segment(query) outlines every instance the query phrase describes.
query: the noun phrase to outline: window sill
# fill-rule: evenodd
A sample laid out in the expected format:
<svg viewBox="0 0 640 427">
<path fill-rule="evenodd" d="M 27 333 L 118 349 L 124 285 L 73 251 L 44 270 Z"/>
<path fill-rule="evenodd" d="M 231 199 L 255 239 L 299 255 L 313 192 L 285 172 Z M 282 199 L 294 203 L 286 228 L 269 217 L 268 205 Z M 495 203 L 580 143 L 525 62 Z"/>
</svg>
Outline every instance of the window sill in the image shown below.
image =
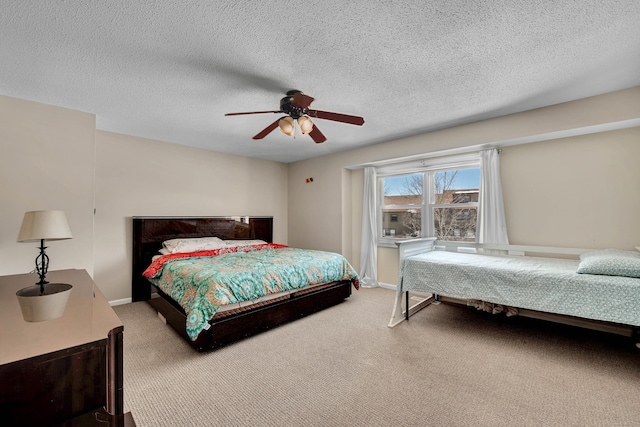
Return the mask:
<svg viewBox="0 0 640 427">
<path fill-rule="evenodd" d="M 377 242 L 377 247 L 383 247 L 392 248 L 396 249 L 398 247 L 397 243 L 408 241 L 418 241 L 424 239 L 431 240 L 434 238 L 429 238 L 417 237 L 415 238 L 404 238 L 388 239 L 390 238 L 382 239 L 378 239 Z"/>
<path fill-rule="evenodd" d="M 396 248 L 397 248 L 396 241 L 400 241 L 402 239 L 398 239 L 390 240 L 386 239 L 384 240 L 378 240 L 377 243 L 377 247 Z"/>
</svg>

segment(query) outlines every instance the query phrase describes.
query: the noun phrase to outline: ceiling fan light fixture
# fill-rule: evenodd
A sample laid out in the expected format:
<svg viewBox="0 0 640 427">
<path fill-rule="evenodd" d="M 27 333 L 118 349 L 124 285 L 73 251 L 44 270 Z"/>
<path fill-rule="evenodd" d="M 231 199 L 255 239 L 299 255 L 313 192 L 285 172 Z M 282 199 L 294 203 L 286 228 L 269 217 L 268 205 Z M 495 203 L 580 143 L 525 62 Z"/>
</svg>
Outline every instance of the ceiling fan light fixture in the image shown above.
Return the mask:
<svg viewBox="0 0 640 427">
<path fill-rule="evenodd" d="M 312 121 L 306 116 L 300 116 L 297 121 L 302 135 L 306 135 L 312 131 L 314 125 Z"/>
<path fill-rule="evenodd" d="M 294 132 L 294 120 L 292 117 L 288 116 L 281 119 L 280 119 L 278 124 L 280 129 L 284 134 L 289 136 L 293 136 Z"/>
<path fill-rule="evenodd" d="M 281 132 L 288 136 L 296 137 L 296 127 L 299 127 L 299 132 L 303 135 L 309 135 L 312 140 L 316 143 L 321 143 L 327 140 L 324 135 L 310 118 L 327 120 L 360 126 L 364 124 L 364 118 L 340 113 L 311 109 L 309 107 L 314 98 L 306 95 L 297 90 L 287 91 L 287 96 L 280 99 L 280 109 L 269 111 L 259 111 L 228 113 L 224 115 L 229 116 L 233 116 L 254 114 L 275 113 L 284 115 L 274 121 L 251 139 L 258 140 L 263 139 L 278 127 L 280 128 Z"/>
</svg>

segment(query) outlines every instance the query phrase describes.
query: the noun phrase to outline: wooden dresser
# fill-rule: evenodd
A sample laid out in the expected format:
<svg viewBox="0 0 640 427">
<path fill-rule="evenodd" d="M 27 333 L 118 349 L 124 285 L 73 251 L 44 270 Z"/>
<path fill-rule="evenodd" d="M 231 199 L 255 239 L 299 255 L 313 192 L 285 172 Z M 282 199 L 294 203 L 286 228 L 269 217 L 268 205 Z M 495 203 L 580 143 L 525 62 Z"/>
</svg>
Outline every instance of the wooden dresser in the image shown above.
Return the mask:
<svg viewBox="0 0 640 427">
<path fill-rule="evenodd" d="M 36 283 L 39 277 L 35 274 L 0 276 L 0 421 L 2 425 L 21 426 L 128 426 L 134 424 L 130 413 L 124 414 L 123 399 L 123 325 L 87 272 L 83 270 L 48 271 L 47 280 L 52 283 L 67 283 L 73 286 L 64 315 L 60 318 L 48 321 L 31 323 L 24 321 L 15 292 L 22 288 Z"/>
</svg>

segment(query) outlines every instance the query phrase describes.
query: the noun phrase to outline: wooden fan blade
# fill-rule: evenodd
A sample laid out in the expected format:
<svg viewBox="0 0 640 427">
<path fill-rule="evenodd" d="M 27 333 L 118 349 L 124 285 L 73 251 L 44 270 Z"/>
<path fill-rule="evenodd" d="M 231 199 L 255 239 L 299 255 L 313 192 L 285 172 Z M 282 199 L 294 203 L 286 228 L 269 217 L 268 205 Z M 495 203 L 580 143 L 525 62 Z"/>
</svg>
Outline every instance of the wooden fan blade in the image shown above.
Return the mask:
<svg viewBox="0 0 640 427">
<path fill-rule="evenodd" d="M 345 114 L 331 112 L 316 110 L 309 110 L 308 113 L 309 116 L 318 118 L 346 123 L 360 126 L 364 124 L 364 118 L 358 116 L 354 116 Z"/>
<path fill-rule="evenodd" d="M 325 141 L 326 141 L 326 137 L 324 135 L 318 128 L 316 124 L 314 124 L 313 129 L 309 132 L 309 136 L 313 139 L 315 143 L 321 143 Z"/>
<path fill-rule="evenodd" d="M 230 116 L 245 115 L 256 114 L 275 113 L 282 113 L 282 111 L 278 111 L 262 111 L 250 112 L 246 112 L 228 113 L 224 115 L 226 116 Z"/>
<path fill-rule="evenodd" d="M 280 118 L 279 118 L 272 123 L 259 133 L 255 135 L 252 139 L 256 140 L 261 139 L 265 137 L 275 129 L 277 128 L 280 120 Z"/>
<path fill-rule="evenodd" d="M 314 98 L 304 94 L 302 92 L 298 92 L 293 95 L 291 103 L 294 106 L 300 108 L 308 108 L 310 104 L 314 101 Z"/>
</svg>

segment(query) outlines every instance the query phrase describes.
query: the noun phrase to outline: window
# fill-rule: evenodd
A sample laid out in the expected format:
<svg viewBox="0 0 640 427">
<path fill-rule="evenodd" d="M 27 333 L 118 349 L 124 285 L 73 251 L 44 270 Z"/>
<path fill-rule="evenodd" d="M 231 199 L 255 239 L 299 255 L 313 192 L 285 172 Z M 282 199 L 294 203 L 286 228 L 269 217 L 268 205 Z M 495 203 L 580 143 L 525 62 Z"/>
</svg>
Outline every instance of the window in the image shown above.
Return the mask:
<svg viewBox="0 0 640 427">
<path fill-rule="evenodd" d="M 433 235 L 440 240 L 476 242 L 476 233 L 480 172 L 480 168 L 460 169 L 432 172 L 434 187 L 430 209 L 433 219 Z"/>
<path fill-rule="evenodd" d="M 378 182 L 379 205 L 378 214 L 379 232 L 378 239 L 379 243 L 392 243 L 394 239 L 416 238 L 434 236 L 440 240 L 476 242 L 478 202 L 480 183 L 480 166 L 478 157 L 471 160 L 446 163 L 441 160 L 435 164 L 427 164 L 424 160 L 421 168 L 412 167 L 410 173 L 404 172 L 402 167 L 382 168 L 378 170 Z"/>
<path fill-rule="evenodd" d="M 421 217 L 423 200 L 422 193 L 422 174 L 414 174 L 410 175 L 404 175 L 382 178 L 382 182 L 384 194 L 384 200 L 382 210 L 382 230 L 394 229 L 396 238 L 418 237 L 421 235 L 422 223 Z M 389 234 L 383 232 L 383 236 L 388 236 Z"/>
</svg>

